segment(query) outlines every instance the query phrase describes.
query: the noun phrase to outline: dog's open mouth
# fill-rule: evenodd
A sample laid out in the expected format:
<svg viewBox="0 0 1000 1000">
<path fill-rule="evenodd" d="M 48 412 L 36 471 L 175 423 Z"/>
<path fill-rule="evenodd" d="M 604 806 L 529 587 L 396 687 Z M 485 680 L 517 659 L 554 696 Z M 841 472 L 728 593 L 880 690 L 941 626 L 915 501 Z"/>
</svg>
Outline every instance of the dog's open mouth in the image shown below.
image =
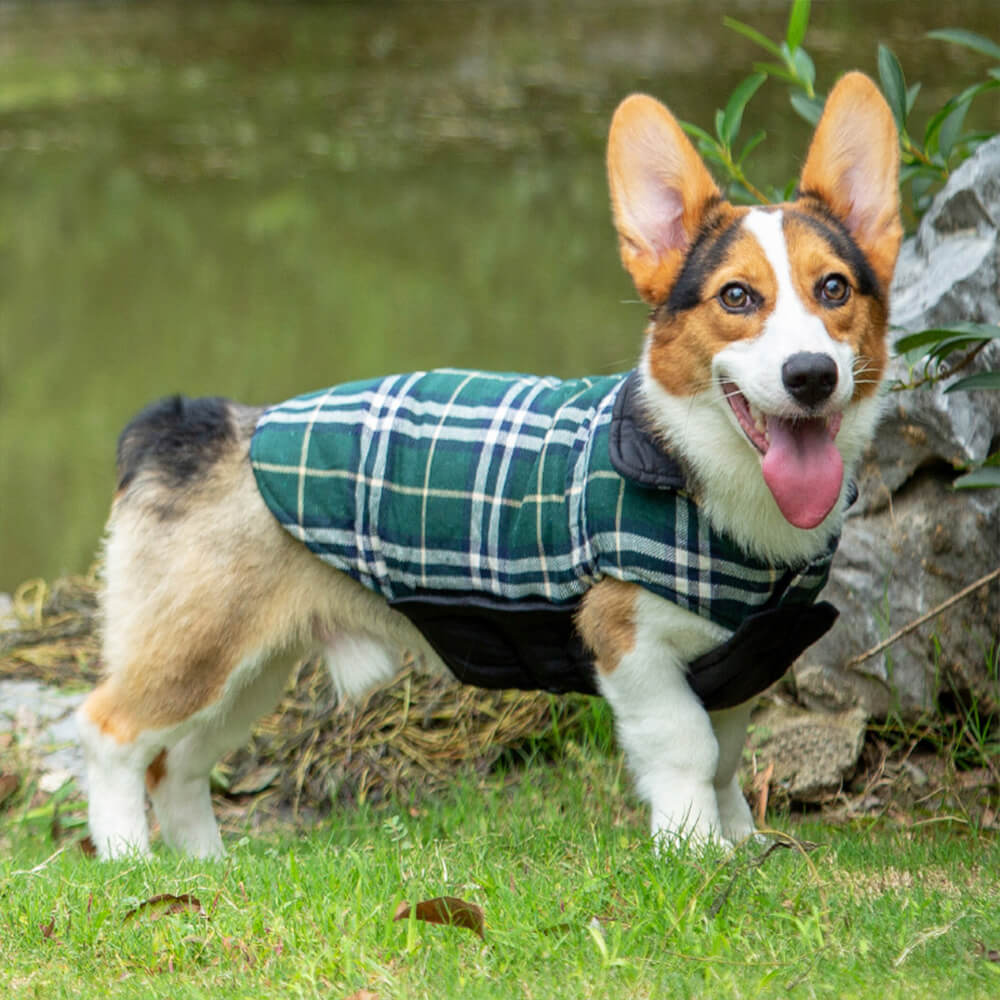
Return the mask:
<svg viewBox="0 0 1000 1000">
<path fill-rule="evenodd" d="M 834 442 L 843 416 L 789 418 L 763 412 L 752 404 L 733 381 L 724 381 L 722 390 L 744 434 L 761 455 L 763 477 L 784 517 L 793 525 L 806 529 L 816 527 L 825 519 L 838 501 L 843 481 L 843 460 Z"/>
</svg>

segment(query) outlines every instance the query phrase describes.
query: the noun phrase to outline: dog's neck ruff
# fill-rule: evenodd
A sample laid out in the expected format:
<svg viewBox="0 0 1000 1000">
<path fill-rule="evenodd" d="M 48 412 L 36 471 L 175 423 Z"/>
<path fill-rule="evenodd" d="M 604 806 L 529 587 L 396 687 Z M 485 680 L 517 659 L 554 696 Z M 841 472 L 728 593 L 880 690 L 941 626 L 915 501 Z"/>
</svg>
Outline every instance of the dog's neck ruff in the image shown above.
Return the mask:
<svg viewBox="0 0 1000 1000">
<path fill-rule="evenodd" d="M 775 566 L 745 555 L 734 542 L 714 531 L 685 490 L 683 470 L 648 434 L 636 400 L 636 374 L 569 380 L 451 370 L 440 370 L 351 383 L 297 398 L 267 410 L 259 420 L 249 454 L 261 495 L 278 521 L 317 556 L 406 611 L 418 604 L 487 609 L 491 615 L 504 612 L 573 613 L 583 593 L 606 576 L 633 583 L 734 632 L 754 612 L 811 605 L 826 581 L 836 542 L 803 566 Z M 508 685 L 588 689 L 586 682 L 545 679 L 540 683 Z M 433 642 L 426 616 L 412 616 Z"/>
</svg>

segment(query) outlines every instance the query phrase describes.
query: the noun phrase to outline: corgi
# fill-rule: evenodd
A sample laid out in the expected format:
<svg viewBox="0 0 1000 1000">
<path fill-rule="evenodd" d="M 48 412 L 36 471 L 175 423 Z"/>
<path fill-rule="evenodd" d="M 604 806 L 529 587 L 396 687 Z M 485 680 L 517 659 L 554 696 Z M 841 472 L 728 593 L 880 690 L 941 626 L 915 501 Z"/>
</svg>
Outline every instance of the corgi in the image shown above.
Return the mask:
<svg viewBox="0 0 1000 1000">
<path fill-rule="evenodd" d="M 668 109 L 648 95 L 629 96 L 613 114 L 606 161 L 622 262 L 651 311 L 637 367 L 626 375 L 562 380 L 443 369 L 350 383 L 261 410 L 222 399 L 162 400 L 132 419 L 118 442 L 118 483 L 107 527 L 102 603 L 103 679 L 77 712 L 88 768 L 90 832 L 101 859 L 150 851 L 147 794 L 167 846 L 200 857 L 224 853 L 208 790 L 210 769 L 278 700 L 294 663 L 320 653 L 341 697 L 356 697 L 398 672 L 404 652 L 473 684 L 590 691 L 606 699 L 657 844 L 739 842 L 755 829 L 736 776 L 753 697 L 833 622 L 834 610 L 816 600 L 839 536 L 853 469 L 876 427 L 886 348 L 889 287 L 902 235 L 898 198 L 899 147 L 892 114 L 874 83 L 850 72 L 832 90 L 809 147 L 795 201 L 762 208 L 725 202 L 703 162 Z"/>
</svg>

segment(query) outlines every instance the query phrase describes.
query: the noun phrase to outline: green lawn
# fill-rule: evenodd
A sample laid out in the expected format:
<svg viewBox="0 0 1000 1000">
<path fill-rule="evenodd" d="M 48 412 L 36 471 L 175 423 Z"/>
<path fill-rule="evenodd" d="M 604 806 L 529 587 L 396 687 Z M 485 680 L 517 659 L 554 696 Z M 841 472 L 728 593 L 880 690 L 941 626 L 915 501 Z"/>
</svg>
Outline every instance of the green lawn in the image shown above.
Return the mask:
<svg viewBox="0 0 1000 1000">
<path fill-rule="evenodd" d="M 1000 848 L 996 837 L 950 821 L 904 826 L 882 822 L 844 827 L 779 817 L 774 824 L 817 847 L 809 851 L 746 845 L 733 854 L 657 856 L 646 840 L 644 815 L 636 807 L 618 758 L 568 744 L 556 764 L 535 761 L 517 774 L 463 779 L 447 794 L 418 803 L 342 812 L 296 835 L 228 834 L 229 859 L 207 864 L 180 859 L 160 849 L 152 862 L 96 863 L 73 845 L 55 856 L 47 824 L 27 822 L 15 807 L 7 810 L 0 875 L 0 981 L 12 997 L 321 997 L 343 998 L 498 997 L 992 997 L 1000 995 Z M 483 907 L 485 939 L 468 929 L 393 918 L 398 906 L 447 894 Z M 147 903 L 162 893 L 180 898 Z"/>
</svg>

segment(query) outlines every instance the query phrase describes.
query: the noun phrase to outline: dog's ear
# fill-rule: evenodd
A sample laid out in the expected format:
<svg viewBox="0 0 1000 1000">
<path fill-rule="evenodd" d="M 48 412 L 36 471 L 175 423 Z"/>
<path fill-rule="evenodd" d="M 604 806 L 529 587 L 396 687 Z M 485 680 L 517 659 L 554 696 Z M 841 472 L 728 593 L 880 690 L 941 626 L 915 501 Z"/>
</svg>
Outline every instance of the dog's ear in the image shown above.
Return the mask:
<svg viewBox="0 0 1000 1000">
<path fill-rule="evenodd" d="M 707 207 L 721 196 L 704 164 L 673 116 L 662 104 L 649 96 L 637 94 L 626 98 L 617 109 L 611 124 L 607 157 L 610 191 L 622 261 L 642 298 L 653 305 L 664 301 Z"/>
<path fill-rule="evenodd" d="M 888 105 L 874 83 L 862 73 L 852 72 L 844 76 L 831 92 L 811 143 L 800 181 L 800 195 L 819 198 L 840 218 L 868 258 L 883 288 L 888 289 L 902 237 L 899 203 L 899 144 L 894 120 Z"/>
</svg>

